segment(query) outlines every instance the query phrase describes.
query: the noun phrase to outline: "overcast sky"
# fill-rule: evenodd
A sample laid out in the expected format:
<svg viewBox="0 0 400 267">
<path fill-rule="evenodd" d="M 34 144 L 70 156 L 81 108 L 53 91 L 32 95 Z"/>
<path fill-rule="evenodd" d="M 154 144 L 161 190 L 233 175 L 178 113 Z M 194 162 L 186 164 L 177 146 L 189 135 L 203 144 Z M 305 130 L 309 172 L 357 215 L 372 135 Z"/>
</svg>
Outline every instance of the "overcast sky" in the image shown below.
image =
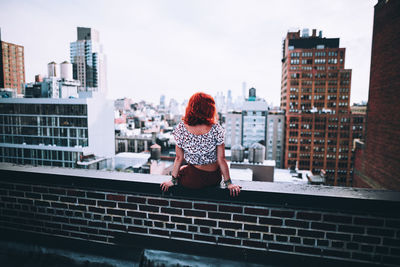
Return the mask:
<svg viewBox="0 0 400 267">
<path fill-rule="evenodd" d="M 340 47 L 346 47 L 346 57 L 345 68 L 352 69 L 351 103 L 368 99 L 369 78 L 374 5 L 377 0 L 311 0 L 297 1 L 213 0 L 164 0 L 122 1 L 42 0 L 22 1 L 0 0 L 0 24 L 3 40 L 25 46 L 25 58 L 26 82 L 34 81 L 34 74 L 47 74 L 47 64 L 51 61 L 61 62 L 69 59 L 69 43 L 76 40 L 76 26 L 96 28 L 100 33 L 100 40 L 107 58 L 109 98 L 131 97 L 135 100 L 145 100 L 158 103 L 161 94 L 165 94 L 168 100 L 173 97 L 180 101 L 197 91 L 202 91 L 215 95 L 219 90 L 225 93 L 231 89 L 234 98 L 242 94 L 242 83 L 246 82 L 248 88 L 254 86 L 257 90 L 257 95 L 279 106 L 280 92 L 282 41 L 288 30 L 308 28 L 322 30 L 324 38 L 340 38 Z"/>
</svg>

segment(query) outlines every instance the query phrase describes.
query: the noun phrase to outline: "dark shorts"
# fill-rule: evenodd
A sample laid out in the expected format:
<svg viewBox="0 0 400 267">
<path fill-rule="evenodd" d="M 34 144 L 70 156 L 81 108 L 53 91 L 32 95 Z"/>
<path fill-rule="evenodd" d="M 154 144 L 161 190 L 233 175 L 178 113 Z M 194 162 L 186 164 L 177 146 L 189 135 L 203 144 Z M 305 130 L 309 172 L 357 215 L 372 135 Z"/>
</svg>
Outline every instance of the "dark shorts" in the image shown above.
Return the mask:
<svg viewBox="0 0 400 267">
<path fill-rule="evenodd" d="M 219 186 L 221 181 L 222 177 L 220 169 L 212 172 L 202 170 L 198 169 L 189 163 L 188 165 L 180 170 L 178 174 L 178 183 L 184 187 L 194 189 L 198 189 L 207 187 L 212 186 Z"/>
</svg>

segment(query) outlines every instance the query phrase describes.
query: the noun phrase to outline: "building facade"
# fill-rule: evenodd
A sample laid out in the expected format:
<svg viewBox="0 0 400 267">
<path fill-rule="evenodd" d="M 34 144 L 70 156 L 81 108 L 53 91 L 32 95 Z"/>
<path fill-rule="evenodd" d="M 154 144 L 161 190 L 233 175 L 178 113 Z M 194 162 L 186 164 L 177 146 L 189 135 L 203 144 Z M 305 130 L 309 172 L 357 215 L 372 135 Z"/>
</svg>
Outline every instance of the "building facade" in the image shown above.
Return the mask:
<svg viewBox="0 0 400 267">
<path fill-rule="evenodd" d="M 241 145 L 242 143 L 242 112 L 240 111 L 231 111 L 226 114 L 225 119 L 225 147 L 230 148 L 237 144 Z"/>
<path fill-rule="evenodd" d="M 363 145 L 357 146 L 355 165 L 354 185 L 358 187 L 383 188 L 400 191 L 400 156 L 399 152 L 400 146 L 400 93 L 399 89 L 400 55 L 398 51 L 400 46 L 400 1 L 389 1 L 379 0 L 375 6 L 373 30 L 371 62 L 369 96 L 367 108 L 367 123 L 365 141 Z"/>
<path fill-rule="evenodd" d="M 266 160 L 275 160 L 275 167 L 279 168 L 283 168 L 284 159 L 285 123 L 285 116 L 283 111 L 269 111 L 267 119 L 267 131 L 266 154 Z"/>
<path fill-rule="evenodd" d="M 114 146 L 113 108 L 111 103 L 101 99 L 56 99 L 34 98 L 12 98 L 8 99 L 0 99 L 0 162 L 7 162 L 19 164 L 25 164 L 70 167 L 74 168 L 85 164 L 83 159 L 90 155 L 95 155 L 101 158 L 108 158 L 113 156 L 115 151 Z"/>
<path fill-rule="evenodd" d="M 24 54 L 24 48 L 23 46 L 10 43 L 2 41 L 1 36 L 1 29 L 0 32 L 0 88 L 12 89 L 16 91 L 16 94 L 23 94 L 23 92 L 25 81 Z"/>
<path fill-rule="evenodd" d="M 98 91 L 104 94 L 107 90 L 106 67 L 106 58 L 102 51 L 102 47 L 99 41 L 99 34 L 96 30 L 89 28 L 77 27 L 77 41 L 70 43 L 70 52 L 71 62 L 73 66 L 73 78 L 80 81 L 81 85 L 79 89 L 81 91 Z"/>
<path fill-rule="evenodd" d="M 296 166 L 300 169 L 311 170 L 316 174 L 323 170 L 327 172 L 327 183 L 333 185 L 343 185 L 350 186 L 352 181 L 351 160 L 352 138 L 352 121 L 349 104 L 351 83 L 351 69 L 345 69 L 345 48 L 339 48 L 339 38 L 323 38 L 321 31 L 317 37 L 315 29 L 310 37 L 305 30 L 301 36 L 299 32 L 288 32 L 283 45 L 281 96 L 281 107 L 286 113 L 285 154 L 284 168 Z"/>
<path fill-rule="evenodd" d="M 256 97 L 256 88 L 249 88 L 249 96 L 243 104 L 242 113 L 242 141 L 241 145 L 245 148 L 249 148 L 253 143 L 260 143 L 266 146 L 267 132 L 267 126 L 268 104 L 264 100 Z"/>
</svg>

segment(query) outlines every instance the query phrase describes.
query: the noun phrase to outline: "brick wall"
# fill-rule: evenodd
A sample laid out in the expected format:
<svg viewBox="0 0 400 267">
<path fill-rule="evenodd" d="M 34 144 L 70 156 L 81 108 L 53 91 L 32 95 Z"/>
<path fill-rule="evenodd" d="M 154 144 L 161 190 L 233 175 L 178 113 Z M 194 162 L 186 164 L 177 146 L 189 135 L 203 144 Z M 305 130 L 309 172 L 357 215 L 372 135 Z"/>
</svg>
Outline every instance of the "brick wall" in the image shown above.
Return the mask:
<svg viewBox="0 0 400 267">
<path fill-rule="evenodd" d="M 275 252 L 354 261 L 361 261 L 373 263 L 400 264 L 400 216 L 398 210 L 387 210 L 392 207 L 399 208 L 399 193 L 395 193 L 395 201 L 374 200 L 373 204 L 366 199 L 353 199 L 341 198 L 339 188 L 337 198 L 319 196 L 318 205 L 314 205 L 313 196 L 297 196 L 296 202 L 290 194 L 253 191 L 244 189 L 240 198 L 234 199 L 230 198 L 224 189 L 213 189 L 196 194 L 177 188 L 169 194 L 162 195 L 158 183 L 146 183 L 88 178 L 84 177 L 9 171 L 0 170 L 0 229 L 32 232 L 64 238 L 80 239 L 111 244 L 118 244 L 121 237 L 132 235 L 173 240 L 177 242 L 188 241 L 212 247 L 238 248 L 259 253 L 271 253 Z M 364 191 L 354 190 L 355 197 Z M 273 203 L 274 198 L 283 204 Z"/>
<path fill-rule="evenodd" d="M 374 180 L 382 187 L 394 190 L 400 190 L 400 156 L 399 152 L 400 144 L 400 140 L 399 136 L 400 132 L 400 83 L 399 79 L 400 67 L 400 55 L 398 52 L 400 45 L 400 1 L 386 1 L 380 0 L 375 7 L 371 63 L 370 82 L 367 115 L 367 126 L 364 155 L 362 160 L 365 162 L 358 171 L 368 178 Z"/>
</svg>

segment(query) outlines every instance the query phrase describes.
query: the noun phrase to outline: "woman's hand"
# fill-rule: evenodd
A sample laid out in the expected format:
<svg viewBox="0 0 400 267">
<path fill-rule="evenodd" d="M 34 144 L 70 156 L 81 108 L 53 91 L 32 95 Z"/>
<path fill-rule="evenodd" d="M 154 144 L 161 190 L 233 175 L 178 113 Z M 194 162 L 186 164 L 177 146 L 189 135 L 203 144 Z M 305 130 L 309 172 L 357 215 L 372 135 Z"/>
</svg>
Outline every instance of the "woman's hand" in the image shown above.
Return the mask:
<svg viewBox="0 0 400 267">
<path fill-rule="evenodd" d="M 233 184 L 229 184 L 227 188 L 230 190 L 230 195 L 235 197 L 236 195 L 237 197 L 240 192 L 241 187 L 238 185 Z"/>
<path fill-rule="evenodd" d="M 170 180 L 163 182 L 160 186 L 162 191 L 166 192 L 167 190 L 168 192 L 169 187 L 173 186 L 174 185 L 172 181 Z"/>
</svg>

